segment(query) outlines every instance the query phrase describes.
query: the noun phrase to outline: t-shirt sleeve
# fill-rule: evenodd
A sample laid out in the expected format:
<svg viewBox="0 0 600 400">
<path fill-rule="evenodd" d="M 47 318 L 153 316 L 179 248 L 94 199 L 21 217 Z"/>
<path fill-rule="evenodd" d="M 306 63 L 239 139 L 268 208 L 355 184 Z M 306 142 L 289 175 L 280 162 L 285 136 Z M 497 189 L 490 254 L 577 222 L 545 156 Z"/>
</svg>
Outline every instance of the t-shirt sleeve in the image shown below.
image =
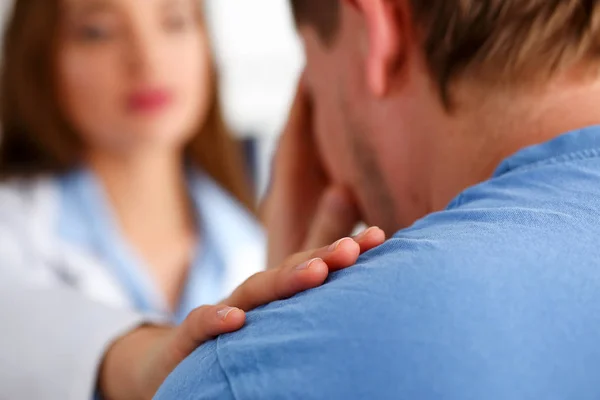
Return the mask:
<svg viewBox="0 0 600 400">
<path fill-rule="evenodd" d="M 198 400 L 211 399 L 234 400 L 236 399 L 230 387 L 228 379 L 220 365 L 216 349 L 217 340 L 207 343 L 196 351 L 193 356 L 185 360 L 169 378 L 166 383 L 155 396 L 154 400 L 170 400 L 174 399 L 183 400 L 193 399 Z"/>
</svg>

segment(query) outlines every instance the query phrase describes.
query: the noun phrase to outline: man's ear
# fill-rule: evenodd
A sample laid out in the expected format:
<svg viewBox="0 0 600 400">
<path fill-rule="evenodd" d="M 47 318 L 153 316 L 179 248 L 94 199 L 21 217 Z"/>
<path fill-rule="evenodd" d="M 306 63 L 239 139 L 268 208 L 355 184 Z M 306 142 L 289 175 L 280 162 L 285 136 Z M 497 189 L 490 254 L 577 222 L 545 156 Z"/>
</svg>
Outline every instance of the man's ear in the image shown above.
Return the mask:
<svg viewBox="0 0 600 400">
<path fill-rule="evenodd" d="M 392 85 L 391 79 L 406 57 L 406 40 L 401 24 L 400 11 L 397 0 L 343 0 L 364 16 L 368 36 L 367 71 L 367 79 L 371 90 L 375 96 L 382 97 L 386 95 Z"/>
</svg>

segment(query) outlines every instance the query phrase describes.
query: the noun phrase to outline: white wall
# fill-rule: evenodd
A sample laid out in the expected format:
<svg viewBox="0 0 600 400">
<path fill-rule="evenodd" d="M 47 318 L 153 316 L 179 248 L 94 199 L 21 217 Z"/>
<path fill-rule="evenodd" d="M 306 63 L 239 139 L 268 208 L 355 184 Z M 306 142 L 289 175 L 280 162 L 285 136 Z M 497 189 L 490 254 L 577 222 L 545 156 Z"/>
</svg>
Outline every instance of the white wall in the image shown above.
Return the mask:
<svg viewBox="0 0 600 400">
<path fill-rule="evenodd" d="M 4 23 L 12 6 L 14 0 L 0 0 L 0 28 L 1 26 L 0 32 L 2 32 L 3 34 L 4 28 Z M 1 34 L 0 37 L 1 39 Z"/>
<path fill-rule="evenodd" d="M 303 62 L 301 49 L 294 30 L 287 0 L 208 0 L 207 4 L 209 17 L 215 43 L 217 59 L 223 79 L 222 88 L 228 116 L 235 127 L 242 131 L 264 132 L 280 129 L 282 122 L 282 113 L 286 113 L 289 100 L 295 86 L 296 78 Z"/>
<path fill-rule="evenodd" d="M 304 62 L 302 49 L 295 33 L 291 14 L 287 0 L 206 0 L 209 21 L 215 44 L 216 56 L 222 79 L 221 87 L 227 120 L 237 132 L 258 136 L 260 146 L 259 185 L 261 190 L 265 188 L 272 150 L 277 136 L 283 128 L 294 93 L 298 76 Z"/>
</svg>

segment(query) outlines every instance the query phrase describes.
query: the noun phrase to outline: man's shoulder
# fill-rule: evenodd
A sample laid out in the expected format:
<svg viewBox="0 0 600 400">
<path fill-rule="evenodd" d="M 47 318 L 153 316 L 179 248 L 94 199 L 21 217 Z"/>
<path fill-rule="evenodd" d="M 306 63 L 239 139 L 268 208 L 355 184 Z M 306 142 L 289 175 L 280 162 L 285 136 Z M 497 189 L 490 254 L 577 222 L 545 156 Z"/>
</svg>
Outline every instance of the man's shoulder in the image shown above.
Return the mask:
<svg viewBox="0 0 600 400">
<path fill-rule="evenodd" d="M 204 368 L 220 368 L 236 398 L 434 398 L 441 393 L 458 398 L 515 398 L 512 384 L 534 384 L 533 398 L 551 398 L 562 389 L 575 387 L 572 378 L 534 385 L 557 371 L 587 365 L 591 368 L 600 358 L 588 354 L 599 318 L 590 305 L 600 300 L 594 282 L 600 282 L 600 275 L 589 261 L 594 250 L 586 238 L 564 238 L 567 233 L 575 234 L 575 221 L 550 211 L 506 207 L 498 210 L 475 208 L 446 211 L 429 217 L 397 235 L 380 247 L 362 257 L 357 265 L 334 275 L 326 285 L 283 302 L 275 303 L 249 314 L 247 326 L 242 331 L 219 338 L 215 349 L 201 348 L 175 372 L 175 376 L 195 376 L 202 385 L 215 384 L 202 379 Z M 585 382 L 590 377 L 582 369 L 576 380 Z M 206 363 L 208 351 L 216 353 L 212 364 Z M 559 367 L 550 353 L 563 358 Z M 199 399 L 200 388 L 187 398 Z M 543 229 L 543 225 L 550 222 L 554 229 Z"/>
</svg>

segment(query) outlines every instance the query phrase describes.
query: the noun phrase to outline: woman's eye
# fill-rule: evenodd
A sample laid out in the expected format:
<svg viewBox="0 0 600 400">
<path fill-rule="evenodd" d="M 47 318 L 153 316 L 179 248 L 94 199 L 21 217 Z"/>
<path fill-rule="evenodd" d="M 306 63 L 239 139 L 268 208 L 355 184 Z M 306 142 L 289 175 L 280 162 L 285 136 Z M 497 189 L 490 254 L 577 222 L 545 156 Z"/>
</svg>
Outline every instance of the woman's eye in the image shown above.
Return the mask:
<svg viewBox="0 0 600 400">
<path fill-rule="evenodd" d="M 166 18 L 165 23 L 165 28 L 169 31 L 177 32 L 187 29 L 191 22 L 191 18 L 187 16 L 183 15 L 173 15 Z"/>
<path fill-rule="evenodd" d="M 111 30 L 103 27 L 95 26 L 85 26 L 79 29 L 78 34 L 79 39 L 92 42 L 99 41 L 107 40 L 111 38 L 113 34 Z"/>
</svg>

